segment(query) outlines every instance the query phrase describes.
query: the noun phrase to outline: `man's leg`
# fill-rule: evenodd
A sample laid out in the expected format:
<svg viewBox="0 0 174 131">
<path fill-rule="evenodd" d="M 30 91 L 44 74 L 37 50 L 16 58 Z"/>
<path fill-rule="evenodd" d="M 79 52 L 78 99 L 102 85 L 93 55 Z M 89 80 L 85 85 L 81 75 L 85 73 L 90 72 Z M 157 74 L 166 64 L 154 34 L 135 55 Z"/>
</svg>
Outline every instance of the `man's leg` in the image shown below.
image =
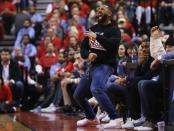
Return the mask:
<svg viewBox="0 0 174 131">
<path fill-rule="evenodd" d="M 143 115 L 146 119 L 148 115 L 149 117 L 149 104 L 147 100 L 146 95 L 144 91 L 144 88 L 146 88 L 146 86 L 149 82 L 150 81 L 152 80 L 141 80 L 138 84 L 138 90 L 140 98 L 141 112 L 142 116 Z"/>
<path fill-rule="evenodd" d="M 91 120 L 95 119 L 95 115 L 93 110 L 92 109 L 92 108 L 89 103 L 87 99 L 87 96 L 91 95 L 90 94 L 90 89 L 91 81 L 86 74 L 81 78 L 80 82 L 77 87 L 75 91 L 73 96 L 75 100 L 84 111 L 86 115 L 87 120 L 88 119 L 92 119 Z"/>
<path fill-rule="evenodd" d="M 20 81 L 16 81 L 15 85 L 14 86 L 14 94 L 15 94 L 14 98 L 18 105 L 21 104 L 22 98 L 23 98 L 24 90 L 24 86 L 22 82 Z"/>
<path fill-rule="evenodd" d="M 117 115 L 114 107 L 109 97 L 108 98 L 108 94 L 105 91 L 105 86 L 108 79 L 111 74 L 113 74 L 114 69 L 110 66 L 106 65 L 99 65 L 101 66 L 97 66 L 92 72 L 92 79 L 91 88 L 90 86 L 91 90 L 91 91 L 93 95 L 97 100 L 99 104 L 102 108 L 103 109 L 108 113 L 110 118 L 114 120 L 115 119 L 117 118 Z"/>
<path fill-rule="evenodd" d="M 146 81 L 142 86 L 142 91 L 144 94 L 146 103 L 148 103 L 148 106 L 146 108 L 147 119 L 153 122 L 157 122 L 155 121 L 159 120 L 160 116 L 160 105 L 159 101 L 160 97 L 160 94 L 162 94 L 162 88 L 159 87 L 161 87 L 158 81 L 154 81 L 150 80 L 148 81 Z"/>
</svg>

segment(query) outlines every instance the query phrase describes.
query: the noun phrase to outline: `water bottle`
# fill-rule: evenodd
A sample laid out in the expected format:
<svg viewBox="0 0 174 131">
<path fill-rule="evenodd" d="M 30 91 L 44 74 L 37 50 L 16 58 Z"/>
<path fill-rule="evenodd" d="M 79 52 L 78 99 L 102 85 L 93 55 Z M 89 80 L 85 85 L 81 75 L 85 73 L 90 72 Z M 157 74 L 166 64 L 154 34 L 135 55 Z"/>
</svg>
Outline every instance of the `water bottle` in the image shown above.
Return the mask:
<svg viewBox="0 0 174 131">
<path fill-rule="evenodd" d="M 123 65 L 119 64 L 118 64 L 117 68 L 117 72 L 118 76 L 123 76 L 124 72 L 124 68 Z"/>
<path fill-rule="evenodd" d="M 137 64 L 137 53 L 135 48 L 133 48 L 132 51 L 131 62 L 135 64 L 136 62 Z"/>
</svg>

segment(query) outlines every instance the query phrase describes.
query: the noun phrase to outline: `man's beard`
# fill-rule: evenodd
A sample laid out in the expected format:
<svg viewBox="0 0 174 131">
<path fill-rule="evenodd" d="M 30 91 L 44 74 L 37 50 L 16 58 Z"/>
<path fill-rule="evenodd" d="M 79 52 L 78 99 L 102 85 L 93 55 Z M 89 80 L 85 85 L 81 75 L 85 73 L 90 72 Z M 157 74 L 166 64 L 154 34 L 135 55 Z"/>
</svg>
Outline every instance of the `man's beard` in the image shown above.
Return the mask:
<svg viewBox="0 0 174 131">
<path fill-rule="evenodd" d="M 99 24 L 107 23 L 108 19 L 108 15 L 106 14 L 102 15 L 104 16 L 96 16 L 96 19 Z"/>
</svg>

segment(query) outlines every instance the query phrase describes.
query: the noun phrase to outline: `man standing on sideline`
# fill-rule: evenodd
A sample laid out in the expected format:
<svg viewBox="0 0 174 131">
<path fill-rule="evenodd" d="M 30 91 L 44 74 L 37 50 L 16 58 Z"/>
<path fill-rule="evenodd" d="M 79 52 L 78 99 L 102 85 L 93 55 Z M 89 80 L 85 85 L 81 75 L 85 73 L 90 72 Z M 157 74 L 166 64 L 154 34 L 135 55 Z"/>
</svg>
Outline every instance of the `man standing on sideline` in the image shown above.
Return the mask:
<svg viewBox="0 0 174 131">
<path fill-rule="evenodd" d="M 82 120 L 77 121 L 77 126 L 94 126 L 99 124 L 99 122 L 96 118 L 95 114 L 88 102 L 86 99 L 91 90 L 92 95 L 96 98 L 99 104 L 109 115 L 111 119 L 110 123 L 104 125 L 104 128 L 120 128 L 120 127 L 117 121 L 117 115 L 114 107 L 107 94 L 105 93 L 104 88 L 107 81 L 110 75 L 114 73 L 114 69 L 116 64 L 116 52 L 120 43 L 121 36 L 120 31 L 112 21 L 112 13 L 111 8 L 106 5 L 102 5 L 97 9 L 96 18 L 98 23 L 92 27 L 84 34 L 85 38 L 81 44 L 81 52 L 80 52 L 83 59 L 88 59 L 90 63 L 89 68 L 83 77 L 82 77 L 80 82 L 74 93 L 74 98 L 76 101 L 84 111 L 86 116 L 86 118 Z"/>
</svg>

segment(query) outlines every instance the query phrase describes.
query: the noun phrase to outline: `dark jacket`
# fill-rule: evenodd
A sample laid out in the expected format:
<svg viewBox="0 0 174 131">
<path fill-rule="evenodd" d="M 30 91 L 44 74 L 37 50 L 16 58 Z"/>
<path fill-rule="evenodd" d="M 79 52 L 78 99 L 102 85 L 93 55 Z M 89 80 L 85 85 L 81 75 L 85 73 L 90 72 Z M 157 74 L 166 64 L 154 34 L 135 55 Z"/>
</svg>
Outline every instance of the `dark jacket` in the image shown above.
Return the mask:
<svg viewBox="0 0 174 131">
<path fill-rule="evenodd" d="M 13 79 L 15 81 L 21 80 L 21 72 L 17 62 L 12 60 L 10 60 L 9 71 L 9 80 Z M 1 59 L 0 61 L 0 75 L 2 76 L 3 67 L 1 63 Z"/>
<path fill-rule="evenodd" d="M 161 68 L 155 70 L 151 70 L 150 67 L 151 63 L 153 60 L 153 58 L 149 57 L 147 61 L 143 64 L 142 65 L 138 65 L 136 70 L 135 73 L 135 77 L 133 79 L 127 78 L 130 82 L 131 81 L 133 80 L 135 82 L 139 82 L 141 80 L 150 80 L 151 78 L 156 76 L 159 75 L 160 71 L 159 69 Z"/>
<path fill-rule="evenodd" d="M 84 39 L 81 44 L 81 54 L 82 58 L 87 59 L 90 52 L 95 53 L 96 53 L 98 57 L 97 58 L 94 62 L 91 63 L 94 65 L 99 64 L 103 64 L 116 65 L 116 53 L 118 49 L 119 43 L 120 45 L 121 35 L 120 30 L 115 26 L 117 25 L 110 23 L 112 24 L 104 25 L 97 24 L 92 27 L 91 28 L 92 31 L 97 34 L 97 36 L 96 40 L 94 40 L 87 38 Z"/>
</svg>

